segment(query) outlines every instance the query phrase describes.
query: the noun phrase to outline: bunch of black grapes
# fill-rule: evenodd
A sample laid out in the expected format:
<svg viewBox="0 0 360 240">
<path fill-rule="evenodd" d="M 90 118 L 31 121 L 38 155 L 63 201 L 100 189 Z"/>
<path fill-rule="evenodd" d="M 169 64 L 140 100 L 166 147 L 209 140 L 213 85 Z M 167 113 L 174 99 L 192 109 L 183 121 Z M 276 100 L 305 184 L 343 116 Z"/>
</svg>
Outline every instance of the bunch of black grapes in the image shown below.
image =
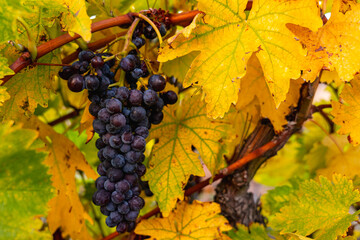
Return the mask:
<svg viewBox="0 0 360 240">
<path fill-rule="evenodd" d="M 134 34 L 132 41 L 137 49 L 131 50 L 126 57 L 122 58 L 119 67 L 126 72 L 125 78 L 130 88 L 125 86 L 108 88 L 110 84 L 115 82 L 114 74 L 111 70 L 115 63 L 114 59 L 103 61 L 112 56 L 110 53 L 95 54 L 91 51 L 81 51 L 78 56 L 79 60 L 68 66 L 63 67 L 59 72 L 59 76 L 68 82 L 68 86 L 71 91 L 78 92 L 88 88 L 90 104 L 89 111 L 95 118 L 93 125 L 94 131 L 100 135 L 96 142 L 96 146 L 99 150 L 98 155 L 100 162 L 97 169 L 100 176 L 96 181 L 97 190 L 93 195 L 93 202 L 100 207 L 101 212 L 107 216 L 106 223 L 109 227 L 115 227 L 119 233 L 134 231 L 139 212 L 146 202 L 139 196 L 141 191 L 140 178 L 146 171 L 146 167 L 142 163 L 145 158 L 144 154 L 147 137 L 152 124 L 159 124 L 163 119 L 163 107 L 169 104 L 174 104 L 177 100 L 176 92 L 170 91 L 164 92 L 166 81 L 163 76 L 157 74 L 149 76 L 147 88 L 144 86 L 137 90 L 138 78 L 145 78 L 150 75 L 145 62 L 138 57 L 138 49 L 145 45 L 145 40 L 140 37 L 142 33 Z"/>
</svg>

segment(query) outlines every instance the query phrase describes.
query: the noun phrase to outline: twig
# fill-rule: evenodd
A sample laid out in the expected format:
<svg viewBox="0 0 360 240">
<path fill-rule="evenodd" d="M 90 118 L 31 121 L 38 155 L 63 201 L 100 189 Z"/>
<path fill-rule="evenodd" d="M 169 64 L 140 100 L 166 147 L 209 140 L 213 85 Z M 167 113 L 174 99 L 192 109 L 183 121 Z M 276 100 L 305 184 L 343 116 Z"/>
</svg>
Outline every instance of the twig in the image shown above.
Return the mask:
<svg viewBox="0 0 360 240">
<path fill-rule="evenodd" d="M 59 64 L 45 63 L 34 62 L 34 63 L 31 64 L 34 65 L 38 65 L 53 66 L 72 66 L 69 64 Z"/>
<path fill-rule="evenodd" d="M 330 108 L 333 106 L 330 104 L 323 104 L 325 105 L 313 106 L 312 107 L 312 113 L 318 112 L 327 122 L 330 128 L 329 131 L 330 133 L 334 133 L 335 131 L 335 125 L 333 121 L 330 118 L 327 113 L 326 113 L 322 110 L 326 108 Z"/>
<path fill-rule="evenodd" d="M 54 126 L 62 122 L 77 116 L 79 115 L 79 110 L 75 109 L 72 113 L 71 111 L 70 113 L 58 118 L 59 119 L 56 119 L 48 123 L 49 124 L 47 125 Z"/>
</svg>

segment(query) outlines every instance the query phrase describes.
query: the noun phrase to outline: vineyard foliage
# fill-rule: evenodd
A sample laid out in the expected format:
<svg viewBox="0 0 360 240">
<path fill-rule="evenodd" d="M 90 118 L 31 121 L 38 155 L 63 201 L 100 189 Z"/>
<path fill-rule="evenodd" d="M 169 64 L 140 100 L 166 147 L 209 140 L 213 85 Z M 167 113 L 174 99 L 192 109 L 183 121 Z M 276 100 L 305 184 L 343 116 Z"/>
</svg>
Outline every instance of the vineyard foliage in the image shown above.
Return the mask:
<svg viewBox="0 0 360 240">
<path fill-rule="evenodd" d="M 2 0 L 0 6 L 0 135 L 3 140 L 0 146 L 0 239 L 140 239 L 145 236 L 155 239 L 254 239 L 317 239 L 322 240 L 355 239 L 359 238 L 360 188 L 360 5 L 357 0 L 252 0 L 134 0 Z M 141 178 L 154 196 L 141 195 L 145 201 L 145 206 L 141 211 L 135 230 L 130 233 L 120 234 L 105 225 L 105 217 L 92 202 L 99 160 L 95 143 L 98 138 L 92 124 L 94 118 L 89 111 L 88 90 L 77 93 L 72 92 L 58 74 L 62 66 L 67 66 L 75 61 L 81 49 L 115 54 L 115 65 L 112 69 L 119 86 L 126 85 L 124 71 L 117 67 L 120 61 L 135 46 L 131 41 L 135 20 L 140 18 L 146 21 L 165 21 L 170 27 L 165 35 L 146 42 L 139 52 L 152 74 L 162 74 L 177 80 L 171 84 L 168 77 L 165 91 L 175 91 L 179 95 L 176 104 L 163 107 L 164 119 L 159 125 L 153 125 L 146 140 L 145 160 L 146 174 Z M 224 200 L 231 206 L 244 200 L 241 194 L 256 191 L 243 217 L 258 212 L 262 220 L 247 222 L 240 218 L 232 225 L 218 196 L 231 190 L 230 185 L 237 188 L 232 197 Z M 148 76 L 139 79 L 138 89 L 148 85 Z M 228 181 L 230 175 L 231 183 L 219 185 L 223 189 L 215 188 L 220 181 Z"/>
</svg>

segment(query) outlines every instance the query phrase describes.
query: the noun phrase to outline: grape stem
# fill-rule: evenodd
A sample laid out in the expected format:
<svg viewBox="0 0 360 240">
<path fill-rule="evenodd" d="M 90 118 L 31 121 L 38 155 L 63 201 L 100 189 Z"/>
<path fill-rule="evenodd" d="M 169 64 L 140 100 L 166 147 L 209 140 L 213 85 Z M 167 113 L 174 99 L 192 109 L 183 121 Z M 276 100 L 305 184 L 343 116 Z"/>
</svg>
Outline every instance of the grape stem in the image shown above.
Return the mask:
<svg viewBox="0 0 360 240">
<path fill-rule="evenodd" d="M 75 110 L 63 116 L 48 123 L 48 125 L 53 126 L 54 126 L 58 124 L 74 117 L 78 116 L 80 112 L 80 110 L 76 109 Z"/>
</svg>

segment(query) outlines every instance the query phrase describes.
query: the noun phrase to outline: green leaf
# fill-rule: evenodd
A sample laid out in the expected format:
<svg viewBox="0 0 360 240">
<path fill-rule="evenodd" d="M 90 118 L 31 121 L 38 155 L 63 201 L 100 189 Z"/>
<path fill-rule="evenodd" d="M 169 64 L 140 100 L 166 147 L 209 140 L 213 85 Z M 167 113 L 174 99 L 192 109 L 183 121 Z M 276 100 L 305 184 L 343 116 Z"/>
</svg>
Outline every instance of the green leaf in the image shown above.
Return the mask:
<svg viewBox="0 0 360 240">
<path fill-rule="evenodd" d="M 8 67 L 8 62 L 7 58 L 0 56 L 0 79 L 1 79 L 5 76 L 14 74 L 14 71 Z"/>
<path fill-rule="evenodd" d="M 315 239 L 324 240 L 334 240 L 339 236 L 345 234 L 352 221 L 356 220 L 359 213 L 349 214 L 349 208 L 354 203 L 360 201 L 360 195 L 358 190 L 354 190 L 353 183 L 345 177 L 340 175 L 334 174 L 331 182 L 323 176 L 319 176 L 319 183 L 312 180 L 303 182 L 300 187 L 289 200 L 289 204 L 281 209 L 279 213 L 275 217 L 269 224 L 272 228 L 281 229 L 281 234 L 290 233 L 295 233 L 299 235 L 306 236 L 317 231 Z"/>
<path fill-rule="evenodd" d="M 3 140 L 0 146 L 0 210 L 1 214 L 0 223 L 0 239 L 42 239 L 51 238 L 50 232 L 38 232 L 42 225 L 42 221 L 37 217 L 40 215 L 46 215 L 47 209 L 47 203 L 52 196 L 52 190 L 50 176 L 47 174 L 48 168 L 42 163 L 47 155 L 45 152 L 39 152 L 33 149 L 32 145 L 38 136 L 37 131 L 26 129 L 22 129 L 18 126 L 14 126 L 10 123 L 0 125 L 0 136 Z"/>
<path fill-rule="evenodd" d="M 175 59 L 164 63 L 162 69 L 164 73 L 168 76 L 173 76 L 181 83 L 183 82 L 187 73 L 190 68 L 192 62 L 198 54 L 198 52 L 193 52 L 183 56 Z"/>
<path fill-rule="evenodd" d="M 270 238 L 266 232 L 265 228 L 261 225 L 257 223 L 253 223 L 249 228 L 243 225 L 237 225 L 238 231 L 232 230 L 229 232 L 228 233 L 229 237 L 233 240 L 245 240 L 243 239 L 250 240 L 265 240 L 270 239 Z"/>
</svg>

